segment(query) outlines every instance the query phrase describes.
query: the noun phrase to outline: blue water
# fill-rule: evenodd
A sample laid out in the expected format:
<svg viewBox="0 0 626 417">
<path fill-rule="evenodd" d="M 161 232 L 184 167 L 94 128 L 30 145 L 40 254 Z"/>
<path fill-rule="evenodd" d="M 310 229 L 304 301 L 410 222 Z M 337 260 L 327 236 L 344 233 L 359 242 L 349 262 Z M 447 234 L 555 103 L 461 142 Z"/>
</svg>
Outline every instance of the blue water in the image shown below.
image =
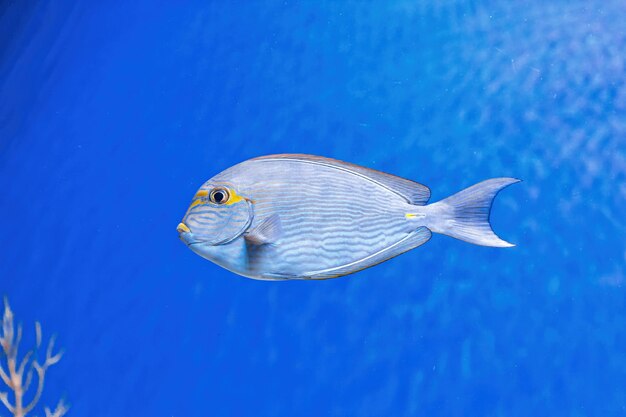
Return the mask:
<svg viewBox="0 0 626 417">
<path fill-rule="evenodd" d="M 40 320 L 46 337 L 55 332 L 65 357 L 49 370 L 40 407 L 66 398 L 73 416 L 626 416 L 626 7 L 621 0 L 494 1 L 268 2 L 188 1 L 79 2 L 57 0 L 48 2 L 6 1 L 0 4 L 0 295 L 6 295 L 25 329 L 24 352 L 33 339 L 33 322 Z M 513 176 L 525 181 L 500 193 L 492 210 L 492 224 L 501 237 L 518 245 L 512 249 L 483 248 L 438 235 L 425 246 L 356 275 L 320 282 L 260 282 L 236 276 L 191 253 L 178 239 L 175 229 L 198 186 L 221 170 L 250 157 L 281 152 L 309 153 L 342 159 L 419 181 L 432 188 L 433 202 L 489 177 Z"/>
</svg>

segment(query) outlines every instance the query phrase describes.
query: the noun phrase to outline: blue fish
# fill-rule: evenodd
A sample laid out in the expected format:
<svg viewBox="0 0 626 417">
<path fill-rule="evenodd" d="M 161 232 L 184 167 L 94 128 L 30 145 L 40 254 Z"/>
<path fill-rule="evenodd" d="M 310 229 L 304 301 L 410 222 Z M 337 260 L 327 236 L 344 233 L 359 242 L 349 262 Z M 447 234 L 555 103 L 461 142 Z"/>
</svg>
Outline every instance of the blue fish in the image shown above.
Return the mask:
<svg viewBox="0 0 626 417">
<path fill-rule="evenodd" d="M 439 202 L 428 204 L 430 188 L 416 182 L 353 164 L 317 156 L 294 154 L 281 154 L 250 159 L 225 170 L 202 185 L 195 195 L 182 221 L 177 228 L 181 240 L 195 253 L 235 273 L 251 278 L 264 280 L 325 279 L 347 275 L 375 265 L 426 243 L 433 232 L 443 234 L 478 245 L 497 247 L 515 246 L 497 237 L 489 223 L 490 208 L 495 195 L 505 187 L 520 180 L 512 178 L 493 178 L 477 184 Z"/>
</svg>

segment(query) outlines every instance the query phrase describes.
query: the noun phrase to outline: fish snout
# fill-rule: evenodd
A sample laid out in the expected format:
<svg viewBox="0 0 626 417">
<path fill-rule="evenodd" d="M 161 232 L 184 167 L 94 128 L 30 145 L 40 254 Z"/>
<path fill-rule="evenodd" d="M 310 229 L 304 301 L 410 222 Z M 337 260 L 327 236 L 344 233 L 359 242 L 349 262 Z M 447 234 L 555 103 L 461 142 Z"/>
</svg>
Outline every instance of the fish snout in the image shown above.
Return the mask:
<svg viewBox="0 0 626 417">
<path fill-rule="evenodd" d="M 194 243 L 197 243 L 197 239 L 191 231 L 189 227 L 183 222 L 182 222 L 178 224 L 177 229 L 176 229 L 179 235 L 179 239 L 188 246 Z"/>
<path fill-rule="evenodd" d="M 187 225 L 186 225 L 182 222 L 178 224 L 177 229 L 176 229 L 178 233 L 189 233 L 191 232 Z"/>
</svg>

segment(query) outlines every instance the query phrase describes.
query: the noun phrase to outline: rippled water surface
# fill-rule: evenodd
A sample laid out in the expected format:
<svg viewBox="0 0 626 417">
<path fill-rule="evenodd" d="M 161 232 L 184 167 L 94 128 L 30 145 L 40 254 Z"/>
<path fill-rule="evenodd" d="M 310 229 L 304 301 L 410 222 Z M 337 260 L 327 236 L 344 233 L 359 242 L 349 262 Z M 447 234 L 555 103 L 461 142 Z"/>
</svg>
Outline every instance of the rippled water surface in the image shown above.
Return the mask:
<svg viewBox="0 0 626 417">
<path fill-rule="evenodd" d="M 55 332 L 66 355 L 48 374 L 42 406 L 63 397 L 72 405 L 70 416 L 532 416 L 618 416 L 626 414 L 626 39 L 626 5 L 621 1 L 506 1 L 264 2 L 58 2 L 4 2 L 0 6 L 0 287 L 32 341 L 32 322 L 40 320 L 46 335 Z M 318 282 L 261 282 L 238 277 L 194 255 L 178 240 L 175 229 L 197 187 L 218 172 L 249 157 L 282 152 L 310 153 L 338 158 L 416 180 L 430 186 L 435 201 L 489 177 L 510 176 L 525 180 L 498 195 L 491 220 L 500 236 L 519 245 L 512 249 L 482 248 L 437 235 L 425 246 L 376 267 L 345 278 Z"/>
</svg>

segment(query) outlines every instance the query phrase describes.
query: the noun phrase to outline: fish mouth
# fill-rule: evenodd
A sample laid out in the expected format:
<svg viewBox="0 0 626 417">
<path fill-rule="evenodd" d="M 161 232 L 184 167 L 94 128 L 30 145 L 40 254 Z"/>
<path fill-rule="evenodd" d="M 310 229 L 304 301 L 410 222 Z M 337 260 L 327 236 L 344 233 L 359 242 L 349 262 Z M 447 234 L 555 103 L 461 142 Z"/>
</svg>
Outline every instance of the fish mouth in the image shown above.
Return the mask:
<svg viewBox="0 0 626 417">
<path fill-rule="evenodd" d="M 184 233 L 179 235 L 180 240 L 188 247 L 205 244 L 207 243 L 207 241 L 199 240 L 189 233 Z"/>
<path fill-rule="evenodd" d="M 192 234 L 190 228 L 184 223 L 182 222 L 178 224 L 176 229 L 179 234 L 179 239 L 188 246 L 195 244 L 204 243 L 199 240 Z"/>
<path fill-rule="evenodd" d="M 203 245 L 207 244 L 213 246 L 213 245 L 210 241 L 210 239 L 204 238 L 193 233 L 185 223 L 182 222 L 178 224 L 176 231 L 179 233 L 179 239 L 189 247 L 194 246 Z"/>
<path fill-rule="evenodd" d="M 180 233 L 189 233 L 191 232 L 189 228 L 182 222 L 180 223 L 179 223 L 176 230 Z"/>
</svg>

